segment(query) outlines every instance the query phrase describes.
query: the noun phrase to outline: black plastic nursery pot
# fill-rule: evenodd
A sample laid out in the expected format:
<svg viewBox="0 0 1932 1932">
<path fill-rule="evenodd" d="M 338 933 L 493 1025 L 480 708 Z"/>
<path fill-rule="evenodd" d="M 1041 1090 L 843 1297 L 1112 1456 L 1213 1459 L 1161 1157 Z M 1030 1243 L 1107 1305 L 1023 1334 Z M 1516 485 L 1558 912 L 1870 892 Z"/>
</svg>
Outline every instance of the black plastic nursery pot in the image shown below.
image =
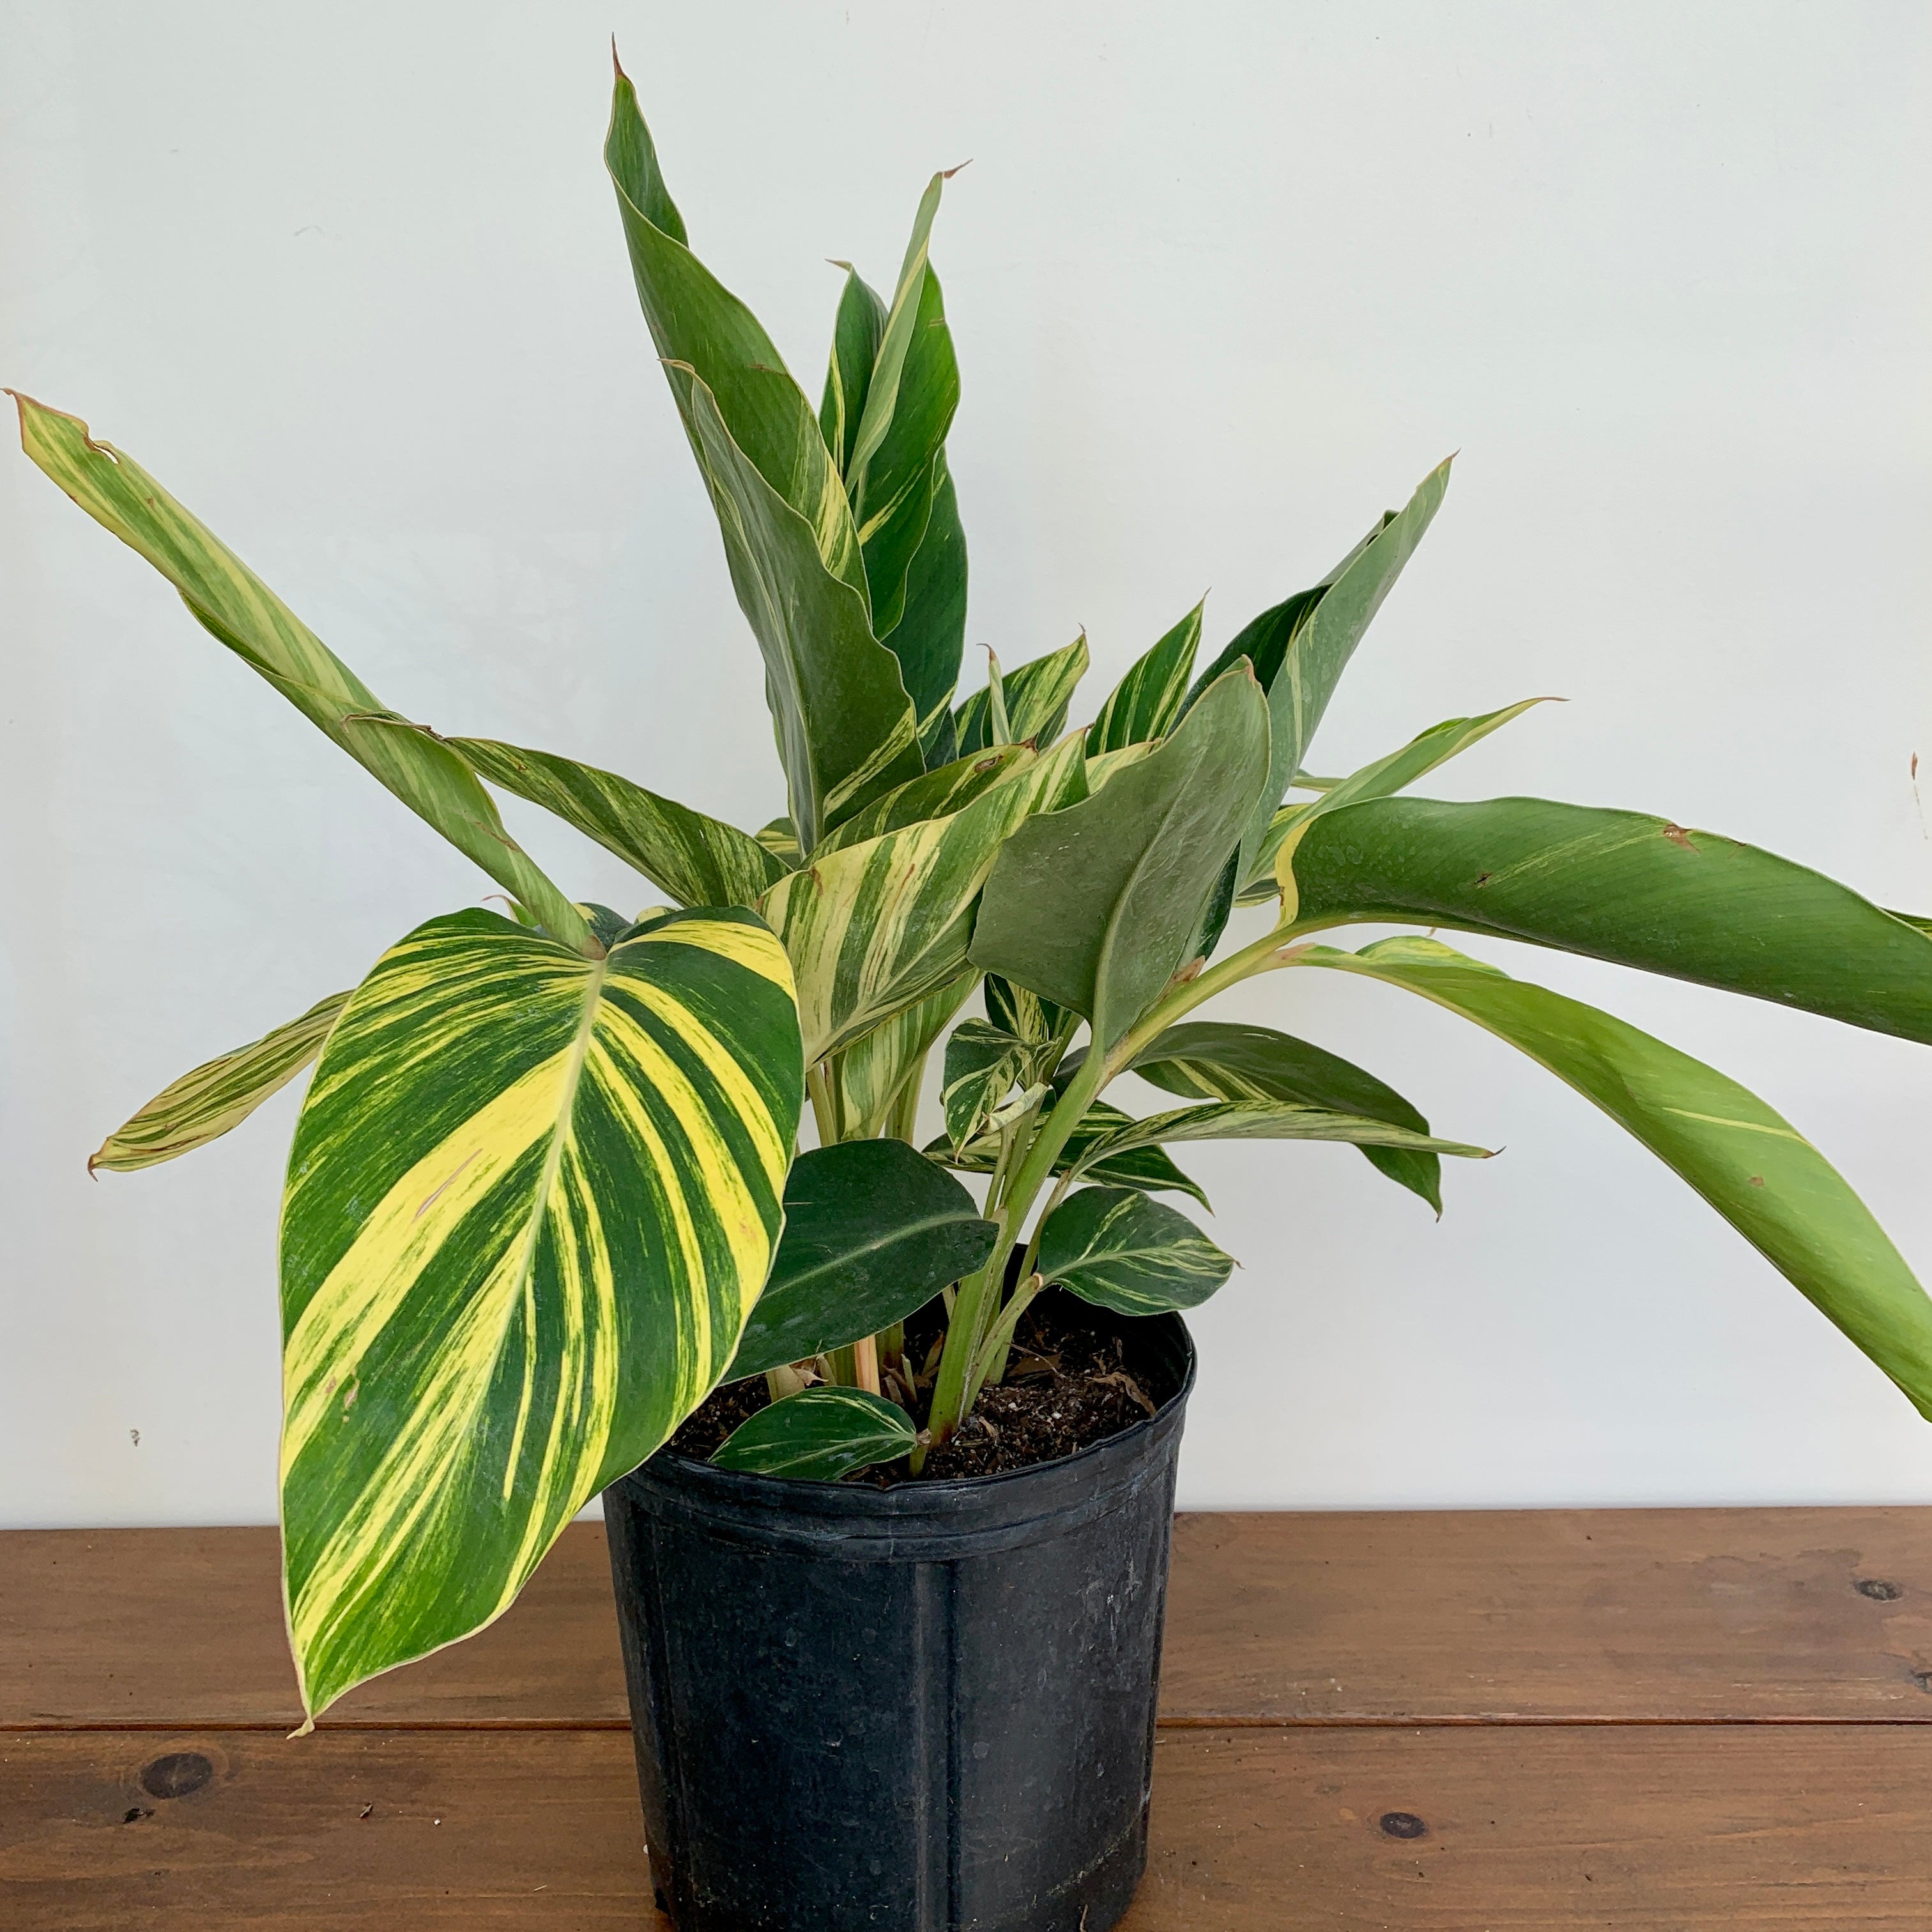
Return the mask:
<svg viewBox="0 0 1932 1932">
<path fill-rule="evenodd" d="M 604 1502 L 650 1856 L 659 1905 L 682 1932 L 1102 1932 L 1124 1913 L 1143 1869 L 1175 1466 L 1196 1354 L 1178 1316 L 1124 1322 L 1094 1310 L 1095 1324 L 1127 1334 L 1130 1365 L 1157 1407 L 1154 1415 L 1077 1454 L 1011 1474 L 880 1488 L 749 1476 L 664 1452 L 605 1491 Z"/>
</svg>

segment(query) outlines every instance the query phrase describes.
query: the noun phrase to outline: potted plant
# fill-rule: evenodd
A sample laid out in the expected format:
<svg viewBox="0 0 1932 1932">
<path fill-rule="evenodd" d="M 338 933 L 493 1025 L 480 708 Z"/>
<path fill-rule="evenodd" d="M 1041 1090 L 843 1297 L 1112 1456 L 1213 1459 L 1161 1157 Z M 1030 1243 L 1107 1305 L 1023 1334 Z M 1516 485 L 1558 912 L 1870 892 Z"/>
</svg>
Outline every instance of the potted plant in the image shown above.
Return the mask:
<svg viewBox="0 0 1932 1932">
<path fill-rule="evenodd" d="M 1448 721 L 1346 777 L 1311 776 L 1304 760 L 1338 678 L 1444 497 L 1446 464 L 1317 583 L 1261 614 L 1198 671 L 1198 608 L 1155 641 L 1082 727 L 1066 730 L 1084 640 L 988 679 L 960 704 L 967 555 L 945 449 L 959 380 L 928 242 L 945 177 L 932 180 L 889 300 L 848 270 L 816 412 L 754 319 L 692 253 L 630 84 L 619 72 L 606 154 L 644 312 L 719 522 L 734 586 L 762 654 L 790 813 L 752 834 L 560 754 L 435 730 L 387 709 L 235 555 L 136 464 L 71 417 L 18 398 L 26 451 L 81 507 L 156 565 L 199 621 L 499 884 L 509 909 L 445 911 L 400 938 L 355 988 L 178 1080 L 107 1138 L 92 1165 L 122 1171 L 164 1161 L 224 1132 L 312 1062 L 282 1208 L 284 1570 L 291 1644 L 310 1722 L 349 1688 L 487 1625 L 585 1502 L 604 1493 L 655 1875 L 680 1928 L 914 1926 L 1100 1932 L 1124 1911 L 1142 1867 L 1173 1467 L 1193 1358 L 1180 1316 L 1224 1282 L 1232 1262 L 1166 1195 L 1202 1196 L 1166 1150 L 1217 1137 L 1352 1142 L 1393 1182 L 1439 1210 L 1442 1157 L 1474 1158 L 1376 1076 L 1278 1030 L 1192 1017 L 1216 994 L 1264 973 L 1345 972 L 1433 1000 L 1537 1058 L 1655 1150 L 1930 1414 L 1932 1304 L 1852 1190 L 1794 1127 L 1726 1076 L 1618 1020 L 1421 935 L 1347 948 L 1316 936 L 1364 922 L 1527 940 L 1932 1040 L 1932 927 L 1748 844 L 1644 815 L 1517 797 L 1456 804 L 1406 796 L 1417 780 L 1528 706 Z M 631 916 L 572 900 L 507 834 L 485 784 L 544 806 L 628 862 L 670 903 Z M 944 1133 L 922 1147 L 915 1113 L 931 1055 L 941 1055 Z M 1137 1118 L 1105 1097 L 1130 1070 L 1180 1103 Z M 1220 948 L 1234 905 L 1276 908 L 1260 938 Z"/>
</svg>

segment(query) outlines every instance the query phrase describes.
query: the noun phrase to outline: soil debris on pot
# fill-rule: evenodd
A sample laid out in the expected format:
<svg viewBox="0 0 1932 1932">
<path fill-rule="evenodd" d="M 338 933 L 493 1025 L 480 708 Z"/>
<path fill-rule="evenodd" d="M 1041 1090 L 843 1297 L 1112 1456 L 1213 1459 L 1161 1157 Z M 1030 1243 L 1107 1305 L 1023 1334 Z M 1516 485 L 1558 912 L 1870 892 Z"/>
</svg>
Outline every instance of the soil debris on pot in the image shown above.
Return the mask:
<svg viewBox="0 0 1932 1932">
<path fill-rule="evenodd" d="M 954 1439 L 930 1454 L 919 1480 L 985 1476 L 1019 1470 L 1065 1456 L 1118 1433 L 1154 1413 L 1158 1399 L 1136 1374 L 1128 1342 L 1120 1334 L 1099 1331 L 1081 1318 L 1081 1304 L 1060 1294 L 1042 1296 L 1021 1319 L 1003 1383 L 987 1386 Z M 764 1378 L 757 1376 L 718 1388 L 680 1426 L 668 1444 L 673 1453 L 706 1460 L 736 1427 L 769 1402 Z M 932 1385 L 925 1368 L 939 1331 L 938 1319 L 924 1312 L 907 1323 L 905 1358 L 919 1367 L 916 1419 L 923 1426 Z M 847 1480 L 886 1487 L 914 1480 L 904 1461 L 864 1471 Z"/>
</svg>

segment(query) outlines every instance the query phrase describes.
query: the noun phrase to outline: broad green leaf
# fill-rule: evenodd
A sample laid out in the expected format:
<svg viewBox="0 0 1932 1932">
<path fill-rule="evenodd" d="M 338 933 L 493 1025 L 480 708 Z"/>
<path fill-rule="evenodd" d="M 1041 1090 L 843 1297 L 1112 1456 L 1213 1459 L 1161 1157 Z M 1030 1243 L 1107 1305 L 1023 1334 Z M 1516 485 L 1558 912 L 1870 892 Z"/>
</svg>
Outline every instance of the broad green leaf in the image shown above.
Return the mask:
<svg viewBox="0 0 1932 1932">
<path fill-rule="evenodd" d="M 1072 644 L 1004 673 L 1002 682 L 1010 739 L 1045 746 L 1056 740 L 1063 729 L 1072 692 L 1088 666 L 1088 648 L 1084 633 Z M 992 736 L 988 689 L 971 695 L 955 712 L 957 754 L 963 757 L 998 740 Z"/>
<path fill-rule="evenodd" d="M 827 574 L 851 586 L 863 604 L 867 594 L 862 562 L 844 487 L 809 404 L 765 331 L 746 307 L 722 286 L 688 249 L 683 222 L 667 190 L 655 148 L 629 80 L 620 70 L 616 74 L 604 158 L 614 186 L 640 303 L 662 362 L 687 368 L 707 394 L 728 437 L 768 486 L 806 522 Z M 701 469 L 709 468 L 708 439 L 693 418 L 691 394 L 674 381 L 673 388 Z"/>
<path fill-rule="evenodd" d="M 1932 1043 L 1932 940 L 1824 875 L 1750 846 L 1649 816 L 1525 798 L 1462 804 L 1418 800 L 1370 800 L 1318 820 L 1294 855 L 1294 920 L 1306 929 L 1352 922 L 1414 922 L 1527 940 L 1823 1014 L 1868 1029 Z"/>
<path fill-rule="evenodd" d="M 1224 650 L 1196 682 L 1197 694 L 1239 658 L 1248 658 L 1268 700 L 1270 723 L 1270 770 L 1262 801 L 1243 832 L 1237 882 L 1252 878 L 1270 818 L 1300 768 L 1318 724 L 1354 650 L 1436 514 L 1448 487 L 1450 464 L 1447 460 L 1424 479 L 1402 512 L 1388 514 L 1366 539 L 1320 584 L 1256 617 Z"/>
<path fill-rule="evenodd" d="M 962 1185 L 903 1141 L 870 1138 L 808 1151 L 795 1160 L 784 1189 L 785 1225 L 764 1292 L 752 1310 L 726 1380 L 734 1380 L 843 1346 L 904 1318 L 940 1290 L 980 1268 L 990 1252 L 998 1234 Z"/>
<path fill-rule="evenodd" d="M 488 793 L 455 752 L 390 712 L 229 548 L 123 452 L 92 438 L 86 423 L 16 394 L 25 452 L 83 510 L 149 562 L 178 591 L 194 616 L 393 793 L 532 911 L 548 928 L 574 949 L 593 952 L 596 945 L 570 902 L 508 836 Z"/>
<path fill-rule="evenodd" d="M 832 1086 L 845 1133 L 869 1137 L 884 1132 L 892 1108 L 904 1100 L 906 1084 L 918 1078 L 930 1049 L 969 997 L 981 977 L 976 969 L 970 969 L 930 995 L 875 1028 L 831 1060 Z"/>
<path fill-rule="evenodd" d="M 836 851 L 922 820 L 949 817 L 1034 760 L 1036 755 L 1029 746 L 1014 744 L 976 753 L 926 773 L 890 792 L 829 834 L 812 855 L 814 861 Z"/>
<path fill-rule="evenodd" d="M 1091 1175 L 1096 1163 L 1139 1148 L 1186 1141 L 1262 1138 L 1333 1142 L 1405 1149 L 1474 1159 L 1490 1159 L 1494 1150 L 1444 1140 L 1383 1120 L 1318 1107 L 1275 1101 L 1213 1102 L 1128 1120 L 1097 1133 L 1089 1140 L 1072 1169 L 1076 1175 Z"/>
<path fill-rule="evenodd" d="M 986 1127 L 987 1118 L 1023 1081 L 1032 1054 L 1024 1042 L 985 1020 L 968 1019 L 958 1026 L 947 1040 L 941 1097 L 949 1139 L 956 1148 L 970 1142 Z"/>
<path fill-rule="evenodd" d="M 1142 760 L 1157 748 L 1158 741 L 1145 741 L 1098 754 L 1089 754 L 1084 764 L 1088 794 L 1098 793 L 1119 771 Z"/>
<path fill-rule="evenodd" d="M 1780 1114 L 1730 1078 L 1609 1014 L 1474 962 L 1437 943 L 1411 937 L 1370 946 L 1357 954 L 1311 945 L 1304 963 L 1371 977 L 1420 994 L 1516 1046 L 1599 1106 L 1676 1172 L 1900 1387 L 1922 1414 L 1932 1420 L 1932 1303 L 1868 1210 L 1825 1158 Z"/>
<path fill-rule="evenodd" d="M 1376 1077 L 1331 1052 L 1274 1029 L 1242 1023 L 1191 1021 L 1165 1030 L 1135 1059 L 1132 1070 L 1150 1083 L 1181 1096 L 1200 1100 L 1287 1102 L 1379 1120 L 1426 1135 L 1429 1122 L 1411 1103 Z M 1418 1196 L 1441 1214 L 1440 1162 L 1436 1154 L 1402 1148 L 1364 1145 L 1361 1151 L 1380 1172 Z"/>
<path fill-rule="evenodd" d="M 849 471 L 850 456 L 886 319 L 885 304 L 849 262 L 835 262 L 847 272 L 836 317 L 833 340 L 819 413 L 820 433 L 842 478 Z"/>
<path fill-rule="evenodd" d="M 753 905 L 788 868 L 770 850 L 739 829 L 647 790 L 620 776 L 562 757 L 487 740 L 452 737 L 447 740 L 484 778 L 552 812 L 639 871 L 684 907 Z"/>
<path fill-rule="evenodd" d="M 326 998 L 299 1017 L 253 1042 L 203 1064 L 173 1082 L 109 1136 L 88 1162 L 89 1171 L 131 1172 L 162 1162 L 206 1144 L 238 1125 L 313 1061 L 350 996 L 346 992 Z"/>
<path fill-rule="evenodd" d="M 1108 1049 L 1160 993 L 1184 961 L 1202 908 L 1231 855 L 1267 776 L 1268 710 L 1251 672 L 1243 664 L 1230 671 L 1204 695 L 1156 752 L 1116 774 L 1100 795 L 1023 825 L 1003 848 L 988 883 L 970 950 L 974 962 L 1087 1016 L 1101 1050 Z"/>
<path fill-rule="evenodd" d="M 670 364 L 667 370 L 682 404 L 719 520 L 737 597 L 761 648 L 794 825 L 808 850 L 844 819 L 924 770 L 913 711 L 892 654 L 872 638 L 861 594 L 819 566 L 812 533 L 802 517 L 767 482 L 731 438 L 707 389 L 688 364 Z M 824 455 L 814 426 L 812 444 Z"/>
<path fill-rule="evenodd" d="M 711 1458 L 714 1466 L 796 1480 L 834 1481 L 858 1469 L 906 1456 L 916 1444 L 916 1431 L 905 1412 L 883 1398 L 850 1387 L 817 1386 L 758 1410 L 734 1431 Z"/>
<path fill-rule="evenodd" d="M 932 504 L 924 535 L 908 572 L 903 614 L 888 640 L 918 714 L 922 748 L 928 767 L 945 765 L 958 754 L 951 706 L 959 676 L 964 644 L 968 582 L 968 552 L 953 482 L 944 450 L 934 458 Z"/>
<path fill-rule="evenodd" d="M 1341 780 L 1325 783 L 1316 798 L 1283 806 L 1274 814 L 1254 862 L 1253 872 L 1239 902 L 1244 904 L 1264 902 L 1282 890 L 1277 872 L 1316 820 L 1331 811 L 1369 799 L 1391 796 L 1538 704 L 1558 700 L 1536 698 L 1484 716 L 1448 720 L 1420 735 L 1402 748 Z"/>
<path fill-rule="evenodd" d="M 1085 1300 L 1129 1316 L 1145 1316 L 1194 1307 L 1205 1301 L 1228 1278 L 1234 1262 L 1181 1213 L 1130 1190 L 1093 1186 L 1074 1193 L 1048 1214 L 1041 1228 L 1036 1267 L 1045 1282 L 1058 1285 Z"/>
<path fill-rule="evenodd" d="M 1201 634 L 1202 604 L 1199 604 L 1132 666 L 1106 702 L 1087 734 L 1087 749 L 1090 758 L 1162 736 L 1174 726 L 1186 696 Z"/>
<path fill-rule="evenodd" d="M 1132 1122 L 1132 1117 L 1108 1102 L 1091 1102 L 1054 1162 L 1053 1173 L 1060 1176 L 1078 1167 L 1085 1180 L 1155 1192 L 1184 1192 L 1211 1212 L 1211 1204 L 1204 1191 L 1157 1146 L 1138 1146 L 1087 1162 L 1085 1157 L 1097 1138 Z M 996 1139 L 988 1136 L 956 1150 L 943 1136 L 922 1149 L 926 1156 L 968 1172 L 990 1172 L 998 1150 Z M 1042 1118 L 1052 1111 L 1050 1101 L 1042 1109 Z"/>
<path fill-rule="evenodd" d="M 778 883 L 762 908 L 794 961 L 808 1061 L 833 1054 L 958 976 L 966 964 L 976 904 L 1004 841 L 1032 813 L 1048 809 L 1080 772 L 1080 746 L 1071 740 L 1046 758 L 1035 760 L 950 818 L 917 823 L 863 843 L 830 853 Z"/>
<path fill-rule="evenodd" d="M 802 1097 L 802 1066 L 788 964 L 774 936 L 750 913 L 674 913 L 638 927 L 594 963 L 486 911 L 433 919 L 386 952 L 352 996 L 325 1046 L 294 1138 L 281 1228 L 284 1414 L 281 1468 L 286 1604 L 304 1706 L 312 1716 L 358 1682 L 474 1632 L 507 1608 L 548 1547 L 586 1501 L 660 1445 L 727 1369 L 770 1266 Z"/>
</svg>

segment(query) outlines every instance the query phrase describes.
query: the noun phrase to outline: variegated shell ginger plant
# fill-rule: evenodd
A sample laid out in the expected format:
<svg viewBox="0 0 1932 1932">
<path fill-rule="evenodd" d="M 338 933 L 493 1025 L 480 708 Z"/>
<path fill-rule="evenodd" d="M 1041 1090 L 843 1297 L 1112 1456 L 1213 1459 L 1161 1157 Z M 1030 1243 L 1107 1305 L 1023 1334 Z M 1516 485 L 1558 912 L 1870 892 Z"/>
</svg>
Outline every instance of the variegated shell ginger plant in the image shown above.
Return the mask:
<svg viewBox="0 0 1932 1932">
<path fill-rule="evenodd" d="M 945 448 L 959 380 L 928 240 L 944 178 L 928 184 L 890 301 L 848 272 L 817 413 L 758 323 L 692 254 L 629 82 L 619 74 L 606 154 L 644 313 L 720 524 L 732 580 L 762 655 L 790 812 L 754 836 L 566 756 L 433 730 L 394 713 L 155 479 L 72 417 L 20 400 L 26 450 L 60 487 L 172 582 L 195 618 L 499 884 L 515 912 L 445 911 L 399 940 L 354 989 L 182 1078 L 108 1138 L 94 1165 L 124 1170 L 169 1160 L 226 1131 L 312 1060 L 282 1209 L 283 1516 L 290 1630 L 307 1708 L 490 1622 L 586 1500 L 652 1453 L 722 1380 L 765 1373 L 774 1396 L 719 1452 L 733 1466 L 821 1479 L 926 1450 L 957 1428 L 1046 1286 L 1130 1315 L 1196 1306 L 1222 1284 L 1231 1259 L 1160 1194 L 1203 1196 L 1166 1150 L 1229 1137 L 1352 1142 L 1390 1181 L 1438 1207 L 1441 1156 L 1468 1156 L 1377 1076 L 1280 1030 L 1189 1018 L 1219 992 L 1264 973 L 1346 973 L 1423 998 L 1509 1041 L 1598 1105 L 1682 1175 L 1928 1414 L 1932 1414 L 1932 1302 L 1849 1185 L 1792 1126 L 1726 1076 L 1613 1017 L 1421 936 L 1344 950 L 1312 935 L 1356 923 L 1448 929 L 1581 953 L 1932 1042 L 1932 937 L 1801 865 L 1658 818 L 1517 797 L 1454 804 L 1400 794 L 1526 706 L 1448 721 L 1346 778 L 1310 777 L 1303 761 L 1340 676 L 1443 498 L 1446 464 L 1318 582 L 1258 616 L 1197 674 L 1198 608 L 1153 644 L 1083 729 L 1064 730 L 1084 641 L 1021 664 L 956 706 L 966 610 L 967 554 Z M 571 899 L 507 834 L 485 784 L 545 807 L 628 862 L 676 907 L 631 919 Z M 936 1364 L 908 1359 L 901 1324 L 942 1293 L 950 1319 Z M 944 1136 L 920 1150 L 914 1123 L 927 1060 L 944 1044 Z M 1130 1068 L 1180 1104 L 1136 1118 L 1102 1098 Z M 1262 936 L 1216 958 L 1231 906 L 1276 903 Z M 795 1153 L 808 1096 L 819 1145 Z M 949 1169 L 985 1175 L 980 1204 Z"/>
</svg>

